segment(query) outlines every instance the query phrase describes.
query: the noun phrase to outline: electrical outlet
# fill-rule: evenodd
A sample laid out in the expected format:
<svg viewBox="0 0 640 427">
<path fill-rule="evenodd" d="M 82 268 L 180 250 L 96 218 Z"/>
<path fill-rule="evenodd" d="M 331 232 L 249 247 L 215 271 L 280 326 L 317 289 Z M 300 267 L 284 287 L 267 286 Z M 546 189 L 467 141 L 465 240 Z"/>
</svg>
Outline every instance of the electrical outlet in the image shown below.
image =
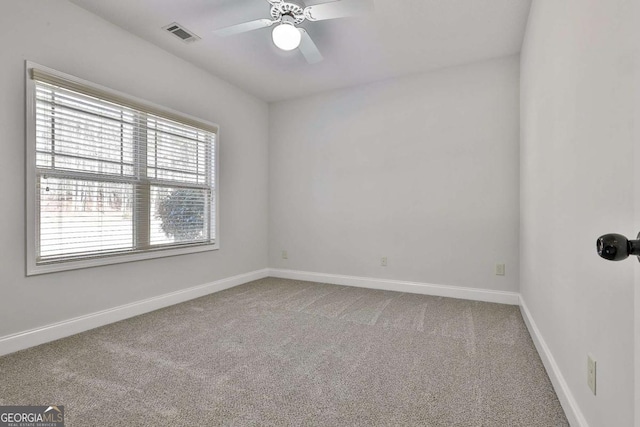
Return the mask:
<svg viewBox="0 0 640 427">
<path fill-rule="evenodd" d="M 504 276 L 505 274 L 505 264 L 496 264 L 495 267 L 495 274 L 497 275 Z"/>
<path fill-rule="evenodd" d="M 283 250 L 282 253 L 282 259 L 288 259 L 288 254 L 286 250 Z"/>
<path fill-rule="evenodd" d="M 588 375 L 587 380 L 587 384 L 595 396 L 596 394 L 596 369 L 597 363 L 593 356 L 588 355 L 587 367 Z"/>
<path fill-rule="evenodd" d="M 388 266 L 387 265 L 387 257 L 382 257 L 381 260 L 380 265 L 384 267 Z"/>
</svg>

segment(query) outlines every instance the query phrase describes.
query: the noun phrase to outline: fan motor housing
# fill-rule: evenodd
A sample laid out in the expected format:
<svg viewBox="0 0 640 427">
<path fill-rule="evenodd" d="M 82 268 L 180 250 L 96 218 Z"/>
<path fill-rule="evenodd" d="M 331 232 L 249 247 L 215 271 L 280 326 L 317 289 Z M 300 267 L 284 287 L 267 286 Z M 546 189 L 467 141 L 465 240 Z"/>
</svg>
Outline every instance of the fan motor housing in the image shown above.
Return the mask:
<svg viewBox="0 0 640 427">
<path fill-rule="evenodd" d="M 295 25 L 299 24 L 305 20 L 304 9 L 300 6 L 296 4 L 287 2 L 280 2 L 272 5 L 270 13 L 272 18 L 277 21 L 286 15 L 290 16 L 294 19 L 293 24 Z"/>
</svg>

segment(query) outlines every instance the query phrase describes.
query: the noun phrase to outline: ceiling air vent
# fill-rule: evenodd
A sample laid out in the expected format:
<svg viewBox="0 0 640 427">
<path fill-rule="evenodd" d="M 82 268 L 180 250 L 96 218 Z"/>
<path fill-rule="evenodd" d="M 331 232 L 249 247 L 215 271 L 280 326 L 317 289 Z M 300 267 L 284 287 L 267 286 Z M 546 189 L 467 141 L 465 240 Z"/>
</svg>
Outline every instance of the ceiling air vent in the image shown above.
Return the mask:
<svg viewBox="0 0 640 427">
<path fill-rule="evenodd" d="M 180 39 L 185 42 L 191 42 L 201 39 L 192 32 L 186 29 L 182 25 L 175 23 L 170 24 L 162 28 L 171 33 Z"/>
</svg>

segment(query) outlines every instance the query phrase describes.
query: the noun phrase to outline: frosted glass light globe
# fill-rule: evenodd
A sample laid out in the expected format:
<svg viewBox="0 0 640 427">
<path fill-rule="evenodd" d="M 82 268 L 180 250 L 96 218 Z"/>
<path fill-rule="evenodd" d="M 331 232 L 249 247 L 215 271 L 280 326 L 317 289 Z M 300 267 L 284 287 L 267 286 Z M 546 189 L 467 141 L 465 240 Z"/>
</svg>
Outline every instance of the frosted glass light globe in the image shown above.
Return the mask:
<svg viewBox="0 0 640 427">
<path fill-rule="evenodd" d="M 300 32 L 297 28 L 292 25 L 288 23 L 281 23 L 273 29 L 272 34 L 272 38 L 275 45 L 282 50 L 287 51 L 293 50 L 299 46 L 301 41 L 301 36 Z"/>
</svg>

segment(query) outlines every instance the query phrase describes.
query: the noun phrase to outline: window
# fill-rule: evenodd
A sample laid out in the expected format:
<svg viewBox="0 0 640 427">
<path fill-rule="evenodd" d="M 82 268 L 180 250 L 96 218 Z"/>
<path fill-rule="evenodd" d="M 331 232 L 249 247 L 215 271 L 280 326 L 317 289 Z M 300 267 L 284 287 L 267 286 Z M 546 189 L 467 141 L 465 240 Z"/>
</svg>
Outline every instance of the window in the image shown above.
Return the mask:
<svg viewBox="0 0 640 427">
<path fill-rule="evenodd" d="M 33 274 L 217 249 L 217 126 L 31 63 L 27 63 L 27 274 Z"/>
</svg>

